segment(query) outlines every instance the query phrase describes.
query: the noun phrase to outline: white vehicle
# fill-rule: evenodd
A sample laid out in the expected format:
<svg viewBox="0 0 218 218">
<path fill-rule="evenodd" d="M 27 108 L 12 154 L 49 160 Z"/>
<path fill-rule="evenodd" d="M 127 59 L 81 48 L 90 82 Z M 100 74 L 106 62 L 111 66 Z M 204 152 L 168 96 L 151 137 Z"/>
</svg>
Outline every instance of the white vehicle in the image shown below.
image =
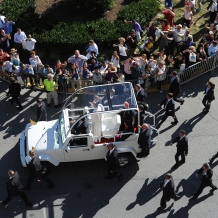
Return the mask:
<svg viewBox="0 0 218 218">
<path fill-rule="evenodd" d="M 141 151 L 137 142 L 138 134 L 135 127 L 134 131 L 125 133 L 123 135 L 128 134 L 128 138 L 123 141 L 117 141 L 118 133 L 121 137 L 123 133 L 119 131 L 123 124 L 123 114 L 129 112 L 132 116 L 132 123 L 137 118 L 139 122 L 139 112 L 133 88 L 131 83 L 126 82 L 124 83 L 120 83 L 103 85 L 87 87 L 80 89 L 70 96 L 66 100 L 59 119 L 46 122 L 42 121 L 34 125 L 27 124 L 25 129 L 20 136 L 20 156 L 22 164 L 25 168 L 27 166 L 26 159 L 25 159 L 29 152 L 34 147 L 41 161 L 57 166 L 61 163 L 66 162 L 83 161 L 100 159 L 104 159 L 108 150 L 104 145 L 104 143 L 113 142 L 118 150 L 121 166 L 127 166 L 135 156 Z M 128 108 L 124 108 L 124 102 L 129 106 Z M 153 120 L 155 118 L 152 114 L 148 113 L 149 116 L 153 116 Z M 156 130 L 151 126 L 152 130 Z"/>
</svg>

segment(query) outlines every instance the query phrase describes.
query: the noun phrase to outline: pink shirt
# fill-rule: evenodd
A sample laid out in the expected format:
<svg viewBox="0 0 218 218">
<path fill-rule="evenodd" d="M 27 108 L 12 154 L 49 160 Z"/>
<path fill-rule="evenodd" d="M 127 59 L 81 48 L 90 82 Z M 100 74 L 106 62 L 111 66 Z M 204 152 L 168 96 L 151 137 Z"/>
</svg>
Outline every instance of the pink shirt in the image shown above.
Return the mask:
<svg viewBox="0 0 218 218">
<path fill-rule="evenodd" d="M 131 70 L 129 69 L 132 64 L 128 63 L 130 62 L 128 60 L 124 65 L 124 72 L 127 74 L 131 74 Z"/>
</svg>

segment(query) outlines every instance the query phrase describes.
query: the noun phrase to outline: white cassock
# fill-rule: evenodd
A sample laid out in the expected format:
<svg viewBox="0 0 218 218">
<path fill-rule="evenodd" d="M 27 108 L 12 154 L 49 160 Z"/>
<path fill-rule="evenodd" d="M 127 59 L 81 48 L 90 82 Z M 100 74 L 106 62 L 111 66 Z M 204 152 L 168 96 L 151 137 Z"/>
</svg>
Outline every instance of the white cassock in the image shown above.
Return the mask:
<svg viewBox="0 0 218 218">
<path fill-rule="evenodd" d="M 94 138 L 94 142 L 98 142 L 99 141 L 100 143 L 101 139 L 102 127 L 103 114 L 93 114 L 91 115 L 92 119 L 92 132 L 94 136 L 98 136 Z M 104 111 L 104 108 L 102 104 L 98 104 L 98 107 L 96 108 L 94 108 L 93 113 L 101 111 Z"/>
</svg>

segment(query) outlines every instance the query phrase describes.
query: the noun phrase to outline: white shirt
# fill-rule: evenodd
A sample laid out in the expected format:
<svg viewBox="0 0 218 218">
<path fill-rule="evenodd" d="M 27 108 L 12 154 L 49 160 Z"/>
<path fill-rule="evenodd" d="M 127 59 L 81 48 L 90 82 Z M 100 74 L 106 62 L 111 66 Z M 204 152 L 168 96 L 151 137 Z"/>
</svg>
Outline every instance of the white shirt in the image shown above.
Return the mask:
<svg viewBox="0 0 218 218">
<path fill-rule="evenodd" d="M 107 63 L 105 67 L 102 65 L 100 69 L 100 72 L 103 74 L 105 74 L 105 72 L 108 67 Z"/>
<path fill-rule="evenodd" d="M 29 51 L 31 51 L 35 49 L 35 46 L 36 40 L 32 38 L 30 40 L 28 39 L 29 40 L 24 40 L 22 43 L 23 48 Z"/>
<path fill-rule="evenodd" d="M 182 38 L 184 35 L 184 31 L 182 30 L 181 29 L 179 33 L 177 29 L 174 31 L 174 37 L 176 42 L 179 42 L 183 40 L 183 38 Z"/>
<path fill-rule="evenodd" d="M 119 59 L 117 61 L 116 56 L 115 58 L 112 54 L 111 61 L 115 67 L 120 68 Z"/>
<path fill-rule="evenodd" d="M 14 35 L 14 42 L 17 43 L 21 44 L 23 40 L 25 40 L 27 38 L 25 33 L 24 33 L 22 30 L 20 34 L 16 33 Z"/>
<path fill-rule="evenodd" d="M 209 9 L 210 12 L 214 12 L 217 11 L 217 3 L 216 2 L 212 4 Z"/>
<path fill-rule="evenodd" d="M 165 179 L 164 182 L 163 188 L 164 187 L 165 187 L 171 179 L 167 179 L 169 180 Z"/>
<path fill-rule="evenodd" d="M 191 20 L 191 18 L 192 12 L 190 10 L 189 12 L 185 12 L 184 17 L 186 20 Z"/>
<path fill-rule="evenodd" d="M 96 43 L 94 43 L 94 44 L 89 46 L 88 48 L 88 52 L 90 52 L 88 53 L 95 52 L 97 56 L 98 54 L 98 47 Z"/>
<path fill-rule="evenodd" d="M 5 16 L 0 16 L 0 27 L 2 30 L 3 27 Z"/>
<path fill-rule="evenodd" d="M 110 149 L 109 155 L 110 154 L 114 151 L 114 147 L 111 151 Z"/>
<path fill-rule="evenodd" d="M 119 50 L 119 54 L 122 56 L 127 56 L 126 49 L 126 47 L 124 46 L 118 46 Z"/>
</svg>

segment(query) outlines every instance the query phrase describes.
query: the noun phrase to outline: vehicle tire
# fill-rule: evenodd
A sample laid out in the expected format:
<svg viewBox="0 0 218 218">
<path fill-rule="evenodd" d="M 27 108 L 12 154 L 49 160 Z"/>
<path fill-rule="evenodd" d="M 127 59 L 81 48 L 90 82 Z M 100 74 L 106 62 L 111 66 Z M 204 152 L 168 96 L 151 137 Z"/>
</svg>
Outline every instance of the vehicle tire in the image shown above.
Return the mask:
<svg viewBox="0 0 218 218">
<path fill-rule="evenodd" d="M 51 172 L 53 167 L 54 167 L 54 165 L 47 161 L 40 161 L 40 162 L 46 169 L 46 173 L 45 174 L 47 175 Z"/>
<path fill-rule="evenodd" d="M 119 156 L 119 166 L 121 167 L 125 167 L 129 165 L 132 161 L 132 154 L 128 153 L 122 153 L 118 154 Z"/>
</svg>

